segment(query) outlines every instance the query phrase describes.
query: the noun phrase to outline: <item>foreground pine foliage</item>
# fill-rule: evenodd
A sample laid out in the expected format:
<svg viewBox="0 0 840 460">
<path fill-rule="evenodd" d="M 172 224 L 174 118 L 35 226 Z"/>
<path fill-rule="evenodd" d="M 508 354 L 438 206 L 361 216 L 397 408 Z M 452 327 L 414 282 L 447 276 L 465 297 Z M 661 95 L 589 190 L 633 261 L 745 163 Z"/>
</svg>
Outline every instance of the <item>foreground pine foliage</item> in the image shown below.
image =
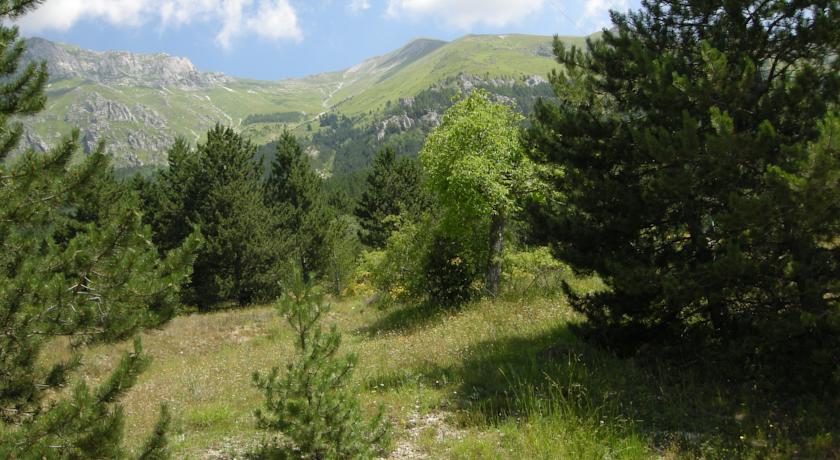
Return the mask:
<svg viewBox="0 0 840 460">
<path fill-rule="evenodd" d="M 38 112 L 44 105 L 45 66 L 30 65 L 19 71 L 18 64 L 25 47 L 14 28 L 0 26 L 0 141 L 0 331 L 0 458 L 119 458 L 125 454 L 121 446 L 123 413 L 117 401 L 130 389 L 149 362 L 138 341 L 122 357 L 109 376 L 92 389 L 83 380 L 64 392 L 73 372 L 82 365 L 80 352 L 87 344 L 120 342 L 141 329 L 160 325 L 175 314 L 180 284 L 187 278 L 198 239 L 192 236 L 161 259 L 137 211 L 138 201 L 113 179 L 102 147 L 75 166 L 70 161 L 79 149 L 77 132 L 46 154 L 26 153 L 10 159 L 22 135 L 22 127 L 10 119 Z M 0 20 L 3 24 L 37 6 L 37 1 L 1 1 Z M 43 356 L 44 347 L 62 338 L 69 348 L 66 360 Z M 142 455 L 159 458 L 165 455 L 161 432 Z"/>
<path fill-rule="evenodd" d="M 578 270 L 601 275 L 610 290 L 575 299 L 574 305 L 588 317 L 587 333 L 625 354 L 653 348 L 669 350 L 683 361 L 716 360 L 733 378 L 785 393 L 823 391 L 834 395 L 840 378 L 840 285 L 840 249 L 836 244 L 840 222 L 840 151 L 835 140 L 837 103 L 840 99 L 840 5 L 835 1 L 736 0 L 728 2 L 647 0 L 638 11 L 613 15 L 614 29 L 582 50 L 554 42 L 558 62 L 564 66 L 550 77 L 559 101 L 538 104 L 530 137 L 534 159 L 546 166 L 555 194 L 537 213 L 531 227 L 555 246 L 557 255 Z"/>
</svg>

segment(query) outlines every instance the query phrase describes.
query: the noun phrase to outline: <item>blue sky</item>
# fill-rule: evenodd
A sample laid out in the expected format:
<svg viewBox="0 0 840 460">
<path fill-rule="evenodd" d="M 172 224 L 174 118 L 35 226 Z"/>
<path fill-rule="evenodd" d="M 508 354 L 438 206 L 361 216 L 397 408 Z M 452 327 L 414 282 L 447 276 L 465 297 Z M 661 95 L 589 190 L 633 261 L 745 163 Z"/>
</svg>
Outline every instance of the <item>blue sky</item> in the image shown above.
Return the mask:
<svg viewBox="0 0 840 460">
<path fill-rule="evenodd" d="M 233 76 L 274 80 L 342 69 L 353 65 L 366 58 L 392 51 L 418 36 L 451 40 L 470 33 L 507 33 L 583 35 L 593 32 L 608 24 L 608 9 L 626 10 L 638 6 L 638 0 L 49 0 L 19 23 L 25 36 L 39 36 L 96 50 L 118 49 L 139 52 L 162 52 L 187 57 L 201 70 L 220 71 Z"/>
</svg>

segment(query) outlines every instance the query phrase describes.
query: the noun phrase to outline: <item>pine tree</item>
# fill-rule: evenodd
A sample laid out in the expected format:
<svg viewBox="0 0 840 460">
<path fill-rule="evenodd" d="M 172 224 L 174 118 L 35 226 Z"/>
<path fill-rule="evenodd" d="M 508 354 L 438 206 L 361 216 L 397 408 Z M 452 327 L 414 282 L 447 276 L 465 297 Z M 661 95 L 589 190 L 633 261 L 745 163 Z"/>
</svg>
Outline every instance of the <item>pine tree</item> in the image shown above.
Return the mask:
<svg viewBox="0 0 840 460">
<path fill-rule="evenodd" d="M 284 375 L 275 367 L 266 375 L 254 373 L 254 383 L 265 395 L 265 407 L 256 411 L 258 427 L 281 435 L 265 443 L 253 457 L 267 459 L 358 459 L 373 458 L 387 443 L 389 428 L 381 407 L 378 415 L 366 422 L 363 417 L 357 399 L 346 387 L 358 360 L 356 355 L 336 356 L 341 343 L 341 336 L 334 325 L 325 333 L 319 323 L 330 310 L 321 295 L 314 291 L 310 283 L 305 283 L 298 267 L 294 267 L 289 282 L 278 306 L 279 312 L 284 315 L 295 334 L 296 359 L 288 364 Z"/>
<path fill-rule="evenodd" d="M 272 212 L 263 204 L 261 164 L 254 159 L 255 147 L 230 128 L 218 125 L 208 132 L 206 141 L 193 149 L 184 140 L 177 140 L 169 152 L 169 168 L 159 173 L 152 184 L 144 186 L 146 206 L 157 244 L 162 248 L 177 246 L 194 226 L 199 226 L 206 242 L 196 259 L 192 281 L 184 301 L 195 303 L 205 310 L 221 302 L 232 301 L 240 305 L 271 298 L 276 292 L 273 269 L 277 266 L 284 242 L 282 235 L 271 234 Z"/>
<path fill-rule="evenodd" d="M 255 147 L 231 129 L 218 126 L 208 133 L 207 142 L 196 147 L 199 160 L 199 190 L 206 190 L 205 201 L 198 206 L 197 221 L 207 242 L 206 249 L 200 254 L 197 261 L 193 284 L 196 291 L 213 295 L 202 303 L 207 306 L 211 300 L 231 299 L 243 306 L 255 300 L 266 300 L 273 296 L 275 283 L 270 272 L 279 252 L 275 246 L 282 243 L 282 238 L 273 238 L 270 232 L 271 213 L 262 201 L 261 165 L 254 160 Z"/>
<path fill-rule="evenodd" d="M 159 171 L 148 180 L 139 177 L 135 177 L 135 188 L 140 190 L 140 194 L 143 200 L 144 218 L 152 227 L 155 244 L 163 251 L 179 246 L 192 231 L 197 222 L 196 211 L 207 195 L 206 183 L 197 179 L 201 173 L 199 167 L 199 157 L 184 138 L 177 138 L 167 152 L 168 163 L 166 169 Z"/>
<path fill-rule="evenodd" d="M 149 362 L 137 340 L 133 352 L 125 353 L 111 375 L 92 389 L 83 380 L 67 392 L 60 391 L 71 381 L 73 371 L 81 365 L 80 353 L 86 344 L 121 341 L 145 327 L 157 326 L 174 315 L 179 286 L 187 277 L 199 239 L 191 237 L 161 258 L 140 218 L 136 197 L 115 181 L 101 147 L 73 167 L 70 160 L 80 151 L 77 131 L 44 155 L 26 151 L 16 158 L 8 158 L 22 137 L 22 126 L 9 120 L 37 112 L 44 106 L 45 64 L 31 64 L 19 71 L 18 65 L 25 46 L 15 29 L 4 24 L 34 8 L 39 1 L 0 1 L 0 102 L 0 295 L 0 458 L 113 458 L 125 455 L 121 445 L 123 418 L 118 402 Z M 71 345 L 72 356 L 65 360 L 42 355 L 44 346 L 62 337 Z"/>
<path fill-rule="evenodd" d="M 827 177 L 837 177 L 837 148 L 816 148 L 827 115 L 840 98 L 840 5 L 835 1 L 731 1 L 727 2 L 652 0 L 643 2 L 643 10 L 625 15 L 613 13 L 614 30 L 603 33 L 603 41 L 589 42 L 585 53 L 555 41 L 555 52 L 563 68 L 550 76 L 559 102 L 538 104 L 531 137 L 536 159 L 552 167 L 557 198 L 534 224 L 549 230 L 560 257 L 581 270 L 599 273 L 611 289 L 574 300 L 574 305 L 588 316 L 592 332 L 615 346 L 631 350 L 643 343 L 693 344 L 692 337 L 740 355 L 756 369 L 776 378 L 784 366 L 792 382 L 806 383 L 817 374 L 823 381 L 840 366 L 836 352 L 838 345 L 838 286 L 840 259 L 836 243 L 840 215 L 837 211 L 838 184 Z M 779 363 L 765 368 L 766 360 L 775 355 Z"/>
<path fill-rule="evenodd" d="M 428 208 L 428 200 L 422 185 L 422 170 L 417 162 L 405 157 L 397 159 L 393 148 L 387 147 L 378 152 L 374 158 L 373 165 L 366 179 L 367 187 L 363 193 L 355 213 L 361 226 L 360 237 L 363 243 L 374 248 L 383 248 L 390 234 L 397 228 L 397 221 L 400 216 L 417 216 Z"/>
<path fill-rule="evenodd" d="M 286 129 L 277 142 L 276 153 L 265 188 L 265 203 L 274 210 L 276 224 L 279 230 L 289 235 L 298 258 L 298 264 L 307 279 L 312 274 L 323 274 L 328 267 L 330 255 L 327 240 L 329 226 L 333 216 L 326 204 L 322 190 L 322 180 L 310 165 L 308 159 L 296 137 Z"/>
</svg>

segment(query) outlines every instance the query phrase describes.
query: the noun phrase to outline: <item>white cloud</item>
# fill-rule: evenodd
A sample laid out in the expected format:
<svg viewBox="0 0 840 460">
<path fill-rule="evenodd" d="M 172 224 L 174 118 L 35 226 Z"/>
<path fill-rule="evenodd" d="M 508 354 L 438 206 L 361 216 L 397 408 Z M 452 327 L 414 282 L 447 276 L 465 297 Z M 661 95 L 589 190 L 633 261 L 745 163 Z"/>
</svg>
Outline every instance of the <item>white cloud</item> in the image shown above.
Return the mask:
<svg viewBox="0 0 840 460">
<path fill-rule="evenodd" d="M 585 23 L 596 26 L 599 29 L 611 26 L 611 22 L 608 14 L 610 10 L 626 11 L 629 6 L 628 0 L 586 0 L 582 18 L 578 21 L 578 25 Z"/>
<path fill-rule="evenodd" d="M 371 4 L 370 0 L 350 0 L 349 5 L 348 3 L 348 8 L 351 12 L 356 13 L 370 9 L 372 5 Z"/>
<path fill-rule="evenodd" d="M 302 40 L 302 32 L 299 26 L 296 12 L 287 0 L 49 0 L 36 10 L 20 19 L 18 23 L 25 33 L 36 33 L 46 30 L 67 30 L 83 19 L 103 21 L 116 26 L 135 27 L 156 23 L 163 28 L 201 22 L 209 22 L 220 24 L 214 40 L 224 48 L 231 48 L 235 39 L 243 36 L 252 35 L 271 40 Z"/>
<path fill-rule="evenodd" d="M 492 26 L 504 26 L 521 20 L 527 16 L 537 12 L 543 8 L 545 0 L 389 0 L 387 14 L 392 17 L 403 16 L 438 16 L 451 25 L 463 29 L 468 29 L 477 24 L 482 24 Z"/>
</svg>

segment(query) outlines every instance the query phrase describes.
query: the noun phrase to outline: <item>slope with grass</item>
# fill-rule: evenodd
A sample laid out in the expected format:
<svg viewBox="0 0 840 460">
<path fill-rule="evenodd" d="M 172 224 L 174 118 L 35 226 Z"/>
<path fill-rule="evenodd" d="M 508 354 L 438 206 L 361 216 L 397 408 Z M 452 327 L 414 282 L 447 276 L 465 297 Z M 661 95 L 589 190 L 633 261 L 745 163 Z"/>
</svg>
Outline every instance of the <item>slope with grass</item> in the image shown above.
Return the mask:
<svg viewBox="0 0 840 460">
<path fill-rule="evenodd" d="M 572 331 L 580 319 L 561 298 L 514 299 L 477 302 L 458 311 L 445 311 L 430 305 L 406 306 L 382 312 L 357 299 L 336 301 L 327 323 L 336 323 L 344 335 L 343 349 L 360 354 L 353 385 L 365 408 L 372 412 L 383 403 L 395 429 L 390 458 L 544 458 L 640 458 L 829 457 L 837 454 L 837 440 L 833 439 L 830 408 L 799 403 L 797 407 L 808 408 L 807 421 L 763 400 L 761 395 L 741 392 L 727 382 L 709 382 L 692 373 L 621 358 L 581 341 Z M 144 335 L 144 347 L 154 358 L 154 363 L 124 400 L 129 444 L 136 448 L 153 425 L 160 401 L 169 402 L 174 418 L 171 442 L 176 458 L 234 458 L 254 446 L 263 436 L 255 428 L 254 410 L 262 403 L 260 395 L 251 383 L 251 373 L 283 365 L 292 352 L 291 332 L 270 306 L 178 318 L 163 329 Z M 118 351 L 95 348 L 87 353 L 84 379 L 92 381 L 102 378 L 115 363 Z M 577 289 L 593 289 L 596 281 L 576 280 Z"/>
<path fill-rule="evenodd" d="M 553 58 L 551 37 L 524 35 L 469 35 L 440 47 L 394 72 L 381 78 L 376 85 L 357 94 L 352 93 L 353 88 L 337 93 L 338 98 L 343 101 L 337 105 L 337 109 L 348 116 L 381 109 L 387 102 L 413 96 L 427 88 L 450 77 L 461 75 L 484 77 L 488 80 L 498 77 L 516 78 L 527 76 L 546 77 L 556 64 Z M 585 42 L 585 37 L 560 37 L 565 43 L 581 45 Z"/>
</svg>

